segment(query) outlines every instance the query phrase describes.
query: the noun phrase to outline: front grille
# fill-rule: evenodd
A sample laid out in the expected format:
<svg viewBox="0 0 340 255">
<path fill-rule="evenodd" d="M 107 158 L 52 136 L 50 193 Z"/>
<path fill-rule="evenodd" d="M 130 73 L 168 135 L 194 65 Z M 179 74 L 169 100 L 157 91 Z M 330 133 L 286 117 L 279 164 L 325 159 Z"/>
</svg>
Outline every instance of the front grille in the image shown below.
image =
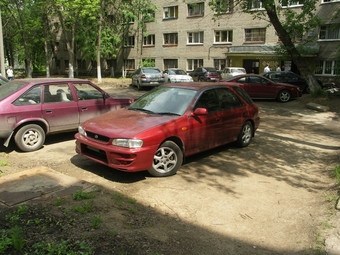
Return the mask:
<svg viewBox="0 0 340 255">
<path fill-rule="evenodd" d="M 87 131 L 86 133 L 88 138 L 94 139 L 94 140 L 107 143 L 109 142 L 110 138 L 105 136 L 100 135 L 92 132 Z"/>
<path fill-rule="evenodd" d="M 93 158 L 100 161 L 105 164 L 108 164 L 108 159 L 107 159 L 105 151 L 100 150 L 86 145 L 85 144 L 81 144 L 81 150 L 83 154 L 91 158 Z"/>
</svg>

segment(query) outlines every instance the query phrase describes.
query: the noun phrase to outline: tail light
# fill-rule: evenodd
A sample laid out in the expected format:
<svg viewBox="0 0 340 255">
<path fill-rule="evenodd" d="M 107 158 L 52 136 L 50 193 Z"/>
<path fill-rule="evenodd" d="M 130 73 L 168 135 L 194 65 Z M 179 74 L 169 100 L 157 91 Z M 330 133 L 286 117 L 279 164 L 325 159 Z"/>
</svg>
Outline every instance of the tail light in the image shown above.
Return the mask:
<svg viewBox="0 0 340 255">
<path fill-rule="evenodd" d="M 162 74 L 162 78 L 165 78 L 164 74 Z"/>
<path fill-rule="evenodd" d="M 147 75 L 143 74 L 142 73 L 141 78 L 146 78 L 146 76 Z"/>
</svg>

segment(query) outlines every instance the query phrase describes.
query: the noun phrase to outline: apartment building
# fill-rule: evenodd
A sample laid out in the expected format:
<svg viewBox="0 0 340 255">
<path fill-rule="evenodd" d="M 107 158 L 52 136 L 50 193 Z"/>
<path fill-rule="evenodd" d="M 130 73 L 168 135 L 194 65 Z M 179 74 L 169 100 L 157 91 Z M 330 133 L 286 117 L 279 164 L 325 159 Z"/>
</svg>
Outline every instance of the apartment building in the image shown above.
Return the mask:
<svg viewBox="0 0 340 255">
<path fill-rule="evenodd" d="M 124 45 L 119 52 L 116 59 L 102 61 L 102 71 L 117 76 L 128 76 L 140 65 L 143 60 L 148 59 L 155 62 L 155 66 L 163 70 L 170 67 L 177 67 L 189 72 L 199 66 L 214 67 L 221 71 L 225 66 L 244 67 L 248 72 L 261 73 L 268 62 L 272 70 L 278 65 L 285 70 L 298 71 L 291 59 L 280 55 L 275 51 L 275 47 L 279 45 L 280 41 L 273 27 L 265 20 L 254 19 L 252 14 L 243 13 L 235 7 L 225 10 L 219 15 L 209 5 L 209 0 L 166 0 L 152 0 L 159 9 L 154 13 L 155 21 L 146 23 L 146 30 L 138 29 L 137 22 L 131 21 L 129 33 L 125 39 Z M 304 54 L 316 76 L 323 81 L 336 81 L 339 68 L 340 24 L 340 18 L 333 20 L 334 13 L 340 9 L 340 0 L 320 0 L 316 7 L 319 17 L 324 21 L 323 25 L 303 36 L 316 39 L 306 49 Z M 297 0 L 293 2 L 283 1 L 283 8 L 293 8 L 297 10 L 302 7 L 303 0 Z M 259 0 L 249 0 L 249 8 L 255 12 L 263 9 Z M 63 56 L 59 56 L 58 63 L 58 69 L 67 68 L 67 55 L 64 51 Z M 78 59 L 77 70 L 88 69 L 91 62 Z M 94 64 L 92 70 L 96 70 Z"/>
<path fill-rule="evenodd" d="M 122 66 L 126 73 L 135 69 L 140 65 L 141 60 L 150 59 L 155 62 L 155 66 L 163 70 L 170 67 L 179 67 L 189 72 L 198 66 L 210 66 L 220 70 L 227 66 L 244 67 L 248 72 L 261 73 L 268 62 L 273 70 L 278 65 L 285 70 L 298 71 L 290 59 L 277 54 L 275 48 L 281 42 L 272 26 L 268 26 L 268 21 L 255 19 L 252 14 L 248 14 L 236 9 L 229 9 L 217 17 L 216 12 L 209 5 L 209 1 L 195 0 L 182 1 L 178 0 L 169 1 L 161 0 L 154 0 L 154 4 L 159 7 L 155 15 L 155 22 L 146 23 L 147 31 L 138 31 L 135 24 L 131 24 L 131 30 L 126 45 L 117 59 L 118 66 Z M 328 0 L 321 0 L 317 5 L 318 15 L 325 21 L 325 25 L 305 36 L 311 37 L 316 35 L 317 40 L 309 46 L 304 55 L 308 60 L 318 78 L 334 79 L 336 74 L 337 57 L 336 53 L 338 49 L 340 40 L 339 28 L 334 28 L 335 21 L 331 19 L 333 13 L 340 8 L 340 1 Z M 248 3 L 254 12 L 262 9 L 261 1 L 253 0 Z M 301 8 L 303 1 L 296 0 L 283 8 Z M 144 37 L 142 32 L 147 33 Z"/>
</svg>

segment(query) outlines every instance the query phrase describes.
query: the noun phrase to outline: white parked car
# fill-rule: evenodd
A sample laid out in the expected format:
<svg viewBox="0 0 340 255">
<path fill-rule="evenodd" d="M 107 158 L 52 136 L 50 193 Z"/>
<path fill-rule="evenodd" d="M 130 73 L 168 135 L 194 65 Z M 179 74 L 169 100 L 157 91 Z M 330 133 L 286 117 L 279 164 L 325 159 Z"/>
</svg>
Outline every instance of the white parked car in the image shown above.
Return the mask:
<svg viewBox="0 0 340 255">
<path fill-rule="evenodd" d="M 246 70 L 242 67 L 226 67 L 221 73 L 221 79 L 224 80 L 234 76 L 245 74 L 246 74 Z"/>
<path fill-rule="evenodd" d="M 165 83 L 170 83 L 187 82 L 193 82 L 193 78 L 189 75 L 183 70 L 178 68 L 171 68 L 164 70 L 163 73 L 165 77 Z"/>
</svg>

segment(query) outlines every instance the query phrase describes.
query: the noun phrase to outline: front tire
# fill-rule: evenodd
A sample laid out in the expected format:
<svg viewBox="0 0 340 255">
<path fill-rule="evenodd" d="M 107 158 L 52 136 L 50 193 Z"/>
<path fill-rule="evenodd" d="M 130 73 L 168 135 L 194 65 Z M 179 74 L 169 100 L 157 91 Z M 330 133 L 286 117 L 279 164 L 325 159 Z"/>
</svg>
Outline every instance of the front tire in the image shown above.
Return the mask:
<svg viewBox="0 0 340 255">
<path fill-rule="evenodd" d="M 159 177 L 163 177 L 170 176 L 175 174 L 182 164 L 183 160 L 183 154 L 181 150 L 177 144 L 171 141 L 165 141 L 157 150 L 155 154 L 154 155 L 152 166 L 148 171 L 152 176 Z"/>
<path fill-rule="evenodd" d="M 45 133 L 43 129 L 38 125 L 34 124 L 30 124 L 22 127 L 16 132 L 14 139 L 16 144 L 19 149 L 25 152 L 29 152 L 34 151 L 40 149 L 43 145 L 45 141 Z"/>
<path fill-rule="evenodd" d="M 291 99 L 291 95 L 290 91 L 286 90 L 283 90 L 279 92 L 277 98 L 280 102 L 287 102 Z"/>
<path fill-rule="evenodd" d="M 237 143 L 239 147 L 247 147 L 250 143 L 253 136 L 253 126 L 251 122 L 250 121 L 246 121 L 243 126 L 241 130 L 237 139 Z"/>
</svg>

